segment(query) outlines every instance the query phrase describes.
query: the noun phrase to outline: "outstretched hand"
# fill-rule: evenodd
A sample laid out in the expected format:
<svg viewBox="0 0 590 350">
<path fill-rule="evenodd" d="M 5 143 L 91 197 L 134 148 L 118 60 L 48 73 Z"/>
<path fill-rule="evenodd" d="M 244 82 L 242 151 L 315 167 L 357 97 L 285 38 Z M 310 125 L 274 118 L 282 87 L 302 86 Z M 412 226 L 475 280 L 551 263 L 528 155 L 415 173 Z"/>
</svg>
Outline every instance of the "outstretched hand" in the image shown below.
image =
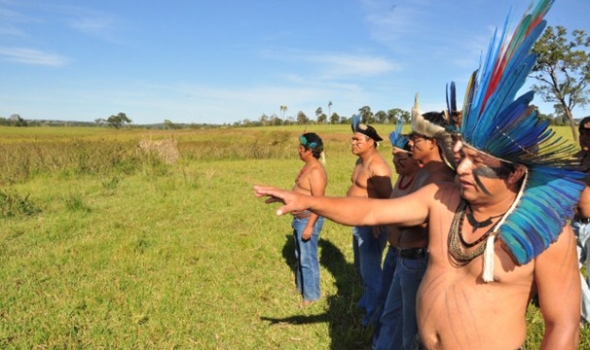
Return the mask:
<svg viewBox="0 0 590 350">
<path fill-rule="evenodd" d="M 302 211 L 307 209 L 304 204 L 304 196 L 295 192 L 278 189 L 279 188 L 260 186 L 254 186 L 255 196 L 260 198 L 261 197 L 268 197 L 264 202 L 268 204 L 277 202 L 285 204 L 276 210 L 277 215 L 283 215 L 292 212 L 297 212 Z"/>
</svg>

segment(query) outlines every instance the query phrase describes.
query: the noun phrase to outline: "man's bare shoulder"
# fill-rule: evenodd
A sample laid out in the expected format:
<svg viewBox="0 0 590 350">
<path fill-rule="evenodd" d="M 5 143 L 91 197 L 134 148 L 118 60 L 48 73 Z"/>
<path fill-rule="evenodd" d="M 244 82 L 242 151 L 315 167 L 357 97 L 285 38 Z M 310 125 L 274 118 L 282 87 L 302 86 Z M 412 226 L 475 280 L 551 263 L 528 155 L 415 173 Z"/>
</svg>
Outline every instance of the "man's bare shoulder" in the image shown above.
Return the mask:
<svg viewBox="0 0 590 350">
<path fill-rule="evenodd" d="M 423 200 L 444 205 L 457 206 L 454 204 L 459 202 L 460 196 L 460 190 L 457 184 L 453 182 L 445 181 L 438 182 L 434 182 L 423 186 L 412 193 L 414 195 L 424 198 Z"/>
<path fill-rule="evenodd" d="M 443 183 L 449 182 L 454 183 L 455 177 L 455 173 L 449 168 L 445 166 L 445 167 L 435 171 L 424 171 L 419 173 L 417 180 L 414 184 L 415 190 L 425 186 L 430 184 Z"/>
<path fill-rule="evenodd" d="M 383 176 L 387 176 L 391 177 L 391 168 L 385 159 L 378 153 L 377 153 L 375 157 L 374 156 L 368 165 L 371 175 Z"/>
</svg>

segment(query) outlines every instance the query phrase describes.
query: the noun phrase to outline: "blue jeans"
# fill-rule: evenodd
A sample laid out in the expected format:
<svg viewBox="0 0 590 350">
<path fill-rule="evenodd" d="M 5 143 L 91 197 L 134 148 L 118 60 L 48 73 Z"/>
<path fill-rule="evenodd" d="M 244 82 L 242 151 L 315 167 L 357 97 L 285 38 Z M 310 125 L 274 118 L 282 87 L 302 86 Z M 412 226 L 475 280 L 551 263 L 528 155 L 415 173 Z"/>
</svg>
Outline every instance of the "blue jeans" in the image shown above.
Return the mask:
<svg viewBox="0 0 590 350">
<path fill-rule="evenodd" d="M 373 227 L 368 226 L 352 227 L 353 239 L 354 264 L 361 277 L 363 286 L 363 294 L 361 301 L 366 311 L 366 314 L 362 321 L 362 326 L 367 326 L 372 323 L 377 323 L 378 319 L 376 315 L 378 308 L 378 299 L 382 284 L 382 256 L 386 243 L 387 238 L 384 231 L 376 239 L 373 233 Z"/>
<path fill-rule="evenodd" d="M 304 229 L 307 225 L 309 218 L 293 218 L 292 223 L 293 233 L 295 245 L 295 257 L 297 262 L 296 271 L 296 277 L 297 289 L 302 295 L 304 300 L 309 301 L 314 301 L 320 299 L 320 278 L 318 254 L 318 244 L 320 232 L 323 226 L 324 221 L 324 217 L 319 217 L 314 226 L 311 238 L 307 241 L 302 241 L 302 236 Z"/>
<path fill-rule="evenodd" d="M 390 349 L 411 349 L 418 330 L 416 316 L 416 297 L 418 289 L 428 265 L 428 257 L 417 259 L 412 259 L 402 258 L 398 256 L 394 277 L 386 300 L 384 309 L 380 320 L 381 326 L 379 337 L 375 349 L 379 350 Z"/>
<path fill-rule="evenodd" d="M 577 249 L 580 267 L 585 263 L 586 265 L 587 271 L 590 275 L 590 223 L 581 223 L 575 220 L 572 220 L 571 225 L 576 236 L 578 245 Z M 584 281 L 583 275 L 580 274 L 582 285 L 582 295 L 581 316 L 586 322 L 590 322 L 590 278 Z"/>
<path fill-rule="evenodd" d="M 378 298 L 378 309 L 375 315 L 377 320 L 376 325 L 373 336 L 373 344 L 375 347 L 380 332 L 381 324 L 380 320 L 385 304 L 393 279 L 397 261 L 398 258 L 397 251 L 393 246 L 389 246 L 383 263 L 382 280 L 382 286 L 381 291 Z"/>
</svg>

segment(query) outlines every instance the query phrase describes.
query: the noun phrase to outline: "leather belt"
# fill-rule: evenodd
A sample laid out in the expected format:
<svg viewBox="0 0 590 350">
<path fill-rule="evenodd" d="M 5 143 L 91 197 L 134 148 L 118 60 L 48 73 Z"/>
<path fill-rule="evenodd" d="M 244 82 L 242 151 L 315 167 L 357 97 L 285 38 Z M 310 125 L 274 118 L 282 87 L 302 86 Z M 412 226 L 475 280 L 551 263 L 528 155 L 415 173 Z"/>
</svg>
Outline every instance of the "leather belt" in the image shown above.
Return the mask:
<svg viewBox="0 0 590 350">
<path fill-rule="evenodd" d="M 415 260 L 413 259 L 421 259 L 427 256 L 427 249 L 425 248 L 396 248 L 398 256 L 402 258 Z"/>
<path fill-rule="evenodd" d="M 293 216 L 298 219 L 302 219 L 307 218 L 311 216 L 311 212 L 307 211 L 302 211 L 304 212 L 297 213 L 293 213 Z"/>
<path fill-rule="evenodd" d="M 586 217 L 583 217 L 575 215 L 574 218 L 574 220 L 580 223 L 586 224 L 590 223 L 590 218 Z"/>
</svg>

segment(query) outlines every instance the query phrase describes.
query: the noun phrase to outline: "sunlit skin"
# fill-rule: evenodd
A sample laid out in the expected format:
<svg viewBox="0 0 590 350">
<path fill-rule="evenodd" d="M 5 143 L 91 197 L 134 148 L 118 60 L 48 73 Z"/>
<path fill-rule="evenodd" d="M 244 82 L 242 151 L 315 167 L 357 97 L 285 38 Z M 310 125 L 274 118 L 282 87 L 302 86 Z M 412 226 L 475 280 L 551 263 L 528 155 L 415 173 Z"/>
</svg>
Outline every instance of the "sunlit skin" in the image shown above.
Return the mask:
<svg viewBox="0 0 590 350">
<path fill-rule="evenodd" d="M 462 197 L 468 200 L 477 218 L 481 219 L 506 212 L 516 198 L 524 171 L 520 166 L 505 179 L 481 177 L 481 181 L 492 195 L 485 194 L 474 179 L 474 170 L 481 166 L 496 167 L 500 165 L 497 159 L 489 159 L 466 147 L 462 152 L 462 159 L 458 167 L 459 183 L 449 182 L 431 184 L 401 198 L 382 200 L 354 197 L 339 198 L 331 197 L 311 197 L 273 188 L 256 186 L 254 190 L 258 197 L 269 197 L 266 202 L 271 203 L 277 201 L 283 203 L 276 213 L 280 215 L 296 210 L 309 209 L 335 222 L 346 225 L 383 225 L 414 226 L 427 221 L 429 238 L 429 264 L 417 296 L 417 315 L 421 338 L 426 349 L 516 349 L 523 345 L 526 335 L 526 310 L 532 296 L 537 293 L 545 326 L 541 349 L 576 349 L 578 343 L 580 315 L 580 281 L 577 260 L 575 238 L 569 225 L 564 226 L 557 240 L 538 256 L 527 264 L 517 265 L 499 238 L 494 245 L 494 283 L 484 283 L 482 277 L 483 256 L 476 257 L 467 264 L 457 264 L 450 256 L 448 248 L 448 236 L 455 213 Z M 473 229 L 468 220 L 464 220 L 461 232 L 467 242 L 472 242 L 484 234 L 485 228 Z M 477 247 L 463 249 L 467 254 Z"/>
<path fill-rule="evenodd" d="M 410 136 L 410 146 L 413 158 L 422 165 L 427 162 L 431 156 L 431 152 L 435 146 L 435 145 L 432 139 L 421 136 L 421 135 L 414 134 Z"/>
<path fill-rule="evenodd" d="M 377 150 L 375 141 L 361 133 L 357 132 L 353 134 L 351 141 L 351 147 L 352 153 L 358 156 L 351 178 L 351 184 L 347 192 L 347 196 L 352 197 L 385 198 L 389 198 L 392 189 L 391 180 L 391 169 L 385 160 Z"/>
<path fill-rule="evenodd" d="M 300 144 L 298 148 L 298 153 L 299 157 L 305 164 L 299 173 L 295 181 L 295 186 L 291 189 L 295 192 L 312 196 L 324 196 L 327 183 L 327 175 L 325 170 L 320 161 L 313 156 L 312 150 L 306 148 Z M 310 239 L 313 232 L 313 228 L 318 218 L 318 215 L 312 213 L 309 218 L 308 222 L 302 234 L 302 239 L 306 240 Z"/>
</svg>

